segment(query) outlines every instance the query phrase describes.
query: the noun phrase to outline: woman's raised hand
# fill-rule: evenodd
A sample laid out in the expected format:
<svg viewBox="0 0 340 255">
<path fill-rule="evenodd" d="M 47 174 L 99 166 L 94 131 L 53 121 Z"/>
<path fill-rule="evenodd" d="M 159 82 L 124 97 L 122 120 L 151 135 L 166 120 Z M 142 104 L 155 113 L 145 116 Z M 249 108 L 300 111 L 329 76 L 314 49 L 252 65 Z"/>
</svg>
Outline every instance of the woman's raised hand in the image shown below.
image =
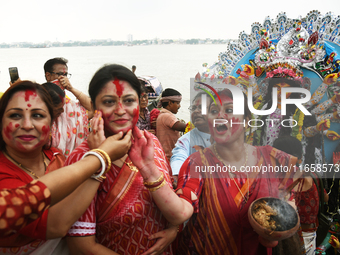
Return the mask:
<svg viewBox="0 0 340 255">
<path fill-rule="evenodd" d="M 131 146 L 131 142 L 132 132 L 131 130 L 126 133 L 123 138 L 123 132 L 119 132 L 119 133 L 107 138 L 105 137 L 104 128 L 104 121 L 102 117 L 102 111 L 95 111 L 95 116 L 91 119 L 90 124 L 91 124 L 90 133 L 88 137 L 88 144 L 90 149 L 98 148 L 103 150 L 108 153 L 108 154 L 113 161 L 118 159 L 122 157 L 127 154 Z"/>
<path fill-rule="evenodd" d="M 154 255 L 163 254 L 164 250 L 174 241 L 178 233 L 177 228 L 178 230 L 178 226 L 170 226 L 169 228 L 162 230 L 161 231 L 151 235 L 148 239 L 151 240 L 156 240 L 156 243 L 150 248 L 145 252 L 141 255 Z"/>
<path fill-rule="evenodd" d="M 156 167 L 154 163 L 154 145 L 152 136 L 148 131 L 141 132 L 136 125 L 133 129 L 133 143 L 130 149 L 129 153 L 129 157 L 133 163 L 139 170 L 144 179 L 147 180 L 153 174 L 152 170 L 156 170 L 156 174 L 159 178 L 159 172 Z"/>
<path fill-rule="evenodd" d="M 94 149 L 99 147 L 106 139 L 104 131 L 104 121 L 102 117 L 102 112 L 96 110 L 94 114 L 94 116 L 90 121 L 90 126 L 89 131 L 90 131 L 87 141 L 88 139 L 88 144 L 90 149 Z"/>
<path fill-rule="evenodd" d="M 106 139 L 98 148 L 103 150 L 108 153 L 108 154 L 113 162 L 114 161 L 121 158 L 122 157 L 127 154 L 131 146 L 131 142 L 132 132 L 130 129 L 125 135 L 126 136 L 123 136 L 123 132 L 120 132 L 107 138 Z"/>
</svg>

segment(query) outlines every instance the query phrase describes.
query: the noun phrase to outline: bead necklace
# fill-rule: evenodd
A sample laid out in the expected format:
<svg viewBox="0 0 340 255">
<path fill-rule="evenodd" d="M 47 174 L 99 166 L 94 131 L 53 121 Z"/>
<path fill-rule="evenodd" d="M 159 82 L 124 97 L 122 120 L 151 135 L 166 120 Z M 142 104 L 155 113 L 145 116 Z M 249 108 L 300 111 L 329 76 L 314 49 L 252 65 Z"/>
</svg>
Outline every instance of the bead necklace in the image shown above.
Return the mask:
<svg viewBox="0 0 340 255">
<path fill-rule="evenodd" d="M 39 179 L 39 177 L 31 170 L 24 166 L 20 163 L 15 160 L 14 158 L 9 155 L 7 151 L 3 151 L 4 154 L 16 164 L 21 168 L 29 173 L 37 179 Z M 47 164 L 45 160 L 44 154 L 42 151 L 42 155 L 45 169 L 46 172 Z"/>
<path fill-rule="evenodd" d="M 247 203 L 248 200 L 244 195 L 239 186 L 235 180 L 233 176 L 231 179 L 232 179 L 239 192 L 242 196 L 245 202 Z M 224 161 L 220 156 L 217 151 L 216 147 L 216 143 L 214 143 L 213 148 L 216 155 L 220 162 L 222 162 L 223 165 L 227 167 L 227 166 Z M 246 152 L 245 161 L 243 165 L 243 167 L 245 167 L 248 159 L 248 151 L 246 147 L 245 146 Z M 249 188 L 248 186 L 247 196 L 249 199 Z M 247 175 L 247 179 L 248 181 L 248 177 Z"/>
</svg>

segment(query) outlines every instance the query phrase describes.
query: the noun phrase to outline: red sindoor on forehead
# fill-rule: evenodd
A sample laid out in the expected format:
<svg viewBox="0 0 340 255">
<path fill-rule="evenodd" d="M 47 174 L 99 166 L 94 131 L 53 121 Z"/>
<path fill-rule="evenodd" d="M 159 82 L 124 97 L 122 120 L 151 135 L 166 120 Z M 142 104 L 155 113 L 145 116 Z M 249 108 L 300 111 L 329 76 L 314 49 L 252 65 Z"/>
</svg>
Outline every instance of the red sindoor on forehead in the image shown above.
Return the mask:
<svg viewBox="0 0 340 255">
<path fill-rule="evenodd" d="M 116 79 L 113 81 L 113 83 L 116 87 L 118 97 L 121 97 L 123 90 L 123 89 L 120 83 L 120 80 Z"/>
<path fill-rule="evenodd" d="M 29 97 L 32 96 L 36 96 L 36 94 L 34 90 L 26 90 L 25 93 L 25 100 L 26 102 L 29 101 Z"/>
</svg>

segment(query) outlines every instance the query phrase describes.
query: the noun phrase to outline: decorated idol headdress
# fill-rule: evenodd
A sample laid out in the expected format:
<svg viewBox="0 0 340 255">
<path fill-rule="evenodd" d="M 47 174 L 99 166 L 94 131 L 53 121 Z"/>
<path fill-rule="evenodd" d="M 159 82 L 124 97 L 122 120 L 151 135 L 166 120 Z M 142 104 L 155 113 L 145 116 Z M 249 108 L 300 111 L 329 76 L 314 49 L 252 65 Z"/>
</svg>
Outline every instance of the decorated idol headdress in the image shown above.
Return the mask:
<svg viewBox="0 0 340 255">
<path fill-rule="evenodd" d="M 278 14 L 275 20 L 271 20 L 270 17 L 266 17 L 263 24 L 257 23 L 253 23 L 251 27 L 251 34 L 246 34 L 243 30 L 239 35 L 238 40 L 230 40 L 227 46 L 227 50 L 219 54 L 217 62 L 210 66 L 203 64 L 204 70 L 200 77 L 201 82 L 209 81 L 210 84 L 217 84 L 229 81 L 231 76 L 237 79 L 236 85 L 244 90 L 253 82 L 257 82 L 259 84 L 259 94 L 265 94 L 267 89 L 269 78 L 279 77 L 294 80 L 302 87 L 309 89 L 310 83 L 304 73 L 303 69 L 311 70 L 321 78 L 325 77 L 327 74 L 339 72 L 340 58 L 340 16 L 334 16 L 330 11 L 323 16 L 317 11 L 311 11 L 304 18 L 292 19 L 288 18 L 285 13 Z M 255 71 L 249 75 L 246 70 L 249 64 Z"/>
</svg>

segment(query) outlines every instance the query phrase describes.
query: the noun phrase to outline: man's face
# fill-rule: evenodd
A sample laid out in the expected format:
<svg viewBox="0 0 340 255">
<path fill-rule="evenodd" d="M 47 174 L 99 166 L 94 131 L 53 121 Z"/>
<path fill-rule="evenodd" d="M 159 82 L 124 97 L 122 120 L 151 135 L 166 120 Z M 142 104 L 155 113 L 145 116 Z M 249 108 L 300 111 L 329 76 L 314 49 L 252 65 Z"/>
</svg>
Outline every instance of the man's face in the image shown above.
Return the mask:
<svg viewBox="0 0 340 255">
<path fill-rule="evenodd" d="M 148 105 L 148 97 L 147 93 L 143 92 L 140 97 L 140 109 L 145 109 Z"/>
<path fill-rule="evenodd" d="M 201 101 L 201 97 L 199 97 L 193 102 L 192 109 L 191 118 L 192 122 L 196 128 L 197 127 L 200 131 L 204 130 L 208 130 L 209 129 L 207 120 L 202 114 L 201 106 L 202 108 Z"/>
<path fill-rule="evenodd" d="M 168 105 L 167 109 L 173 113 L 173 114 L 177 114 L 178 111 L 181 105 L 180 106 L 180 102 L 174 101 L 170 101 Z"/>
<path fill-rule="evenodd" d="M 55 64 L 53 67 L 53 71 L 51 72 L 46 72 L 45 74 L 46 80 L 47 82 L 51 82 L 57 79 L 61 76 L 63 75 L 64 76 L 67 74 L 68 70 L 67 66 L 62 64 Z"/>
</svg>

